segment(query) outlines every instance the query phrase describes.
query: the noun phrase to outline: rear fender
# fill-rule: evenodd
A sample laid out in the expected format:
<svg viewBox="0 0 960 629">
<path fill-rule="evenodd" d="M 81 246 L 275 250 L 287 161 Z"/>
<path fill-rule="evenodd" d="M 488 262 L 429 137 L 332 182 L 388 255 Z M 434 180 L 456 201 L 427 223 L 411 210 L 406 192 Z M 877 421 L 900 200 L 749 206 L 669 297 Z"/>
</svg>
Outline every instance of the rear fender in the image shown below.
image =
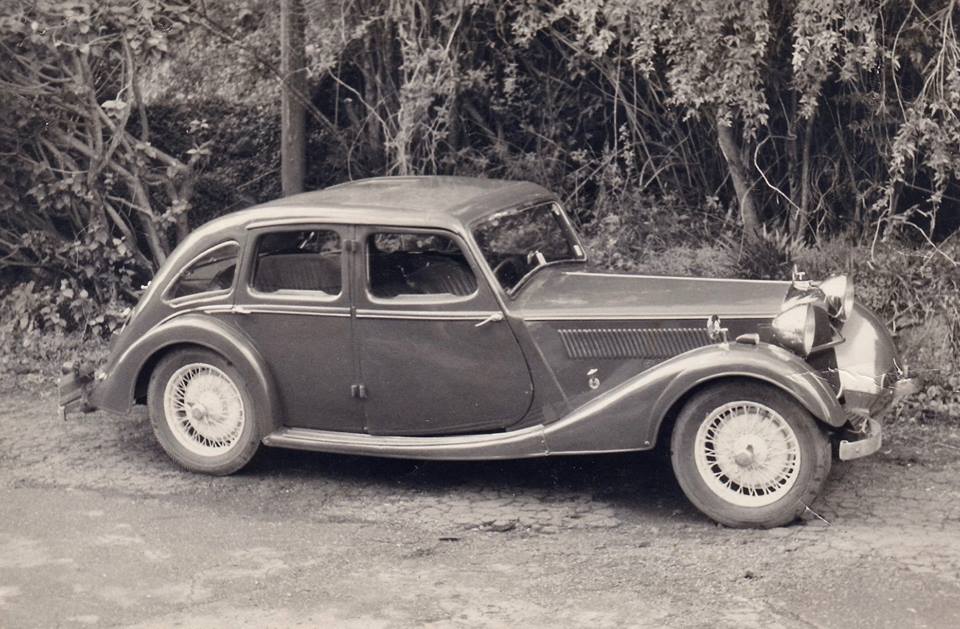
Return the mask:
<svg viewBox="0 0 960 629">
<path fill-rule="evenodd" d="M 111 362 L 107 372 L 96 381 L 89 395 L 89 402 L 96 407 L 119 413 L 129 413 L 135 400 L 137 382 L 143 369 L 152 363 L 152 359 L 175 346 L 190 345 L 204 347 L 221 355 L 241 373 L 254 400 L 256 415 L 260 420 L 265 435 L 279 427 L 282 415 L 273 380 L 268 367 L 247 336 L 237 329 L 218 319 L 199 313 L 190 313 L 170 320 L 157 326 L 132 344 L 115 360 Z"/>
<path fill-rule="evenodd" d="M 766 382 L 787 392 L 801 404 L 818 420 L 833 427 L 839 427 L 846 422 L 845 414 L 828 382 L 797 356 L 783 349 L 767 344 L 750 345 L 733 343 L 723 343 L 687 352 L 662 363 L 640 374 L 576 409 L 562 419 L 545 427 L 546 444 L 551 452 L 562 453 L 639 450 L 653 448 L 660 428 L 671 409 L 689 392 L 714 380 L 726 378 L 747 378 Z"/>
</svg>

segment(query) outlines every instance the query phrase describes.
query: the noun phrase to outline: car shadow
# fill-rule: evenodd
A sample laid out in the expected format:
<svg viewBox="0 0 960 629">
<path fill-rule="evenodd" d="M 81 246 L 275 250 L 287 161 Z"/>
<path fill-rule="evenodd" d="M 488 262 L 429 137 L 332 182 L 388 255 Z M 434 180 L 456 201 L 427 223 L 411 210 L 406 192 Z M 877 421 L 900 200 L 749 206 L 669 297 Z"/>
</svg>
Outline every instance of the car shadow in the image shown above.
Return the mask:
<svg viewBox="0 0 960 629">
<path fill-rule="evenodd" d="M 686 500 L 673 475 L 668 455 L 661 451 L 596 455 L 564 456 L 492 461 L 426 461 L 356 456 L 270 448 L 263 448 L 241 475 L 303 481 L 312 479 L 341 483 L 346 486 L 375 488 L 395 494 L 438 495 L 453 491 L 466 494 L 492 492 L 502 496 L 538 498 L 584 496 L 615 506 L 646 513 L 653 507 L 660 511 L 694 521 L 701 518 Z"/>
</svg>

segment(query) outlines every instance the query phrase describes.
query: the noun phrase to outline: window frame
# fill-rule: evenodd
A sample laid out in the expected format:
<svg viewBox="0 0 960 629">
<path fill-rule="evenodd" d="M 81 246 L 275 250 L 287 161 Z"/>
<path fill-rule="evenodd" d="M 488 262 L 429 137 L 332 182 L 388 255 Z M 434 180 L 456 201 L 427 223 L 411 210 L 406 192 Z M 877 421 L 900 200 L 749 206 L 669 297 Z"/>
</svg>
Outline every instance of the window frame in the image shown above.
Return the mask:
<svg viewBox="0 0 960 629">
<path fill-rule="evenodd" d="M 164 289 L 162 301 L 171 307 L 177 308 L 186 305 L 211 301 L 230 295 L 235 291 L 240 273 L 241 261 L 243 257 L 243 248 L 238 240 L 232 239 L 211 246 L 192 258 L 184 264 Z M 230 246 L 237 247 L 235 268 L 230 286 L 225 289 L 206 291 L 179 297 L 171 297 L 171 292 L 186 272 L 198 261 L 217 250 Z"/>
<path fill-rule="evenodd" d="M 411 227 L 403 225 L 376 225 L 365 225 L 365 230 L 360 236 L 363 258 L 363 276 L 361 280 L 365 300 L 371 305 L 386 306 L 412 306 L 454 305 L 467 303 L 478 298 L 481 293 L 481 283 L 486 283 L 486 278 L 473 259 L 471 249 L 460 235 L 450 230 L 430 227 Z M 371 292 L 371 250 L 369 245 L 370 239 L 378 234 L 421 234 L 445 237 L 458 247 L 475 279 L 475 290 L 467 295 L 452 295 L 448 293 L 416 294 L 415 293 L 398 295 L 393 297 L 378 297 Z"/>
<path fill-rule="evenodd" d="M 257 226 L 250 235 L 248 262 L 249 271 L 245 272 L 245 290 L 247 295 L 258 300 L 303 301 L 330 303 L 342 300 L 347 294 L 350 279 L 347 270 L 347 252 L 343 246 L 350 238 L 349 234 L 345 234 L 345 226 L 340 224 L 290 223 Z M 258 251 L 260 240 L 270 234 L 306 231 L 330 231 L 336 233 L 340 242 L 340 291 L 334 295 L 318 290 L 296 289 L 280 289 L 268 292 L 258 290 L 254 284 L 258 263 Z"/>
</svg>

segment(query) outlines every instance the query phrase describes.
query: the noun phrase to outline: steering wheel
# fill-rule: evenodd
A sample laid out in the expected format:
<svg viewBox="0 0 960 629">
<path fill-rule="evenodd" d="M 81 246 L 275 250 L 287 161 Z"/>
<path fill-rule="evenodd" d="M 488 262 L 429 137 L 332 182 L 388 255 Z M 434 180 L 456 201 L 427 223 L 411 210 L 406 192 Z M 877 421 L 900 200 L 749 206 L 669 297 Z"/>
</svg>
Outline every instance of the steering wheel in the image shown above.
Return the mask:
<svg viewBox="0 0 960 629">
<path fill-rule="evenodd" d="M 492 269 L 495 276 L 502 284 L 507 285 L 512 284 L 518 273 L 518 258 L 523 256 L 512 255 L 505 258 L 501 261 Z"/>
</svg>

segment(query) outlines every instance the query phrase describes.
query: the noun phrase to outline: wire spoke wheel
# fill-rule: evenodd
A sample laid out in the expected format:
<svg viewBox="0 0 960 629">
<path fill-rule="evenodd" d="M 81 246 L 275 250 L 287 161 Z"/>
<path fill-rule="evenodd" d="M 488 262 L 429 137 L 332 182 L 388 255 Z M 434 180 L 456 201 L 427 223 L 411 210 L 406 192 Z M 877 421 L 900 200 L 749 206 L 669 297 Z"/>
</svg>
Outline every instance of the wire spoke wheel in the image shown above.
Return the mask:
<svg viewBox="0 0 960 629">
<path fill-rule="evenodd" d="M 799 477 L 801 462 L 801 450 L 797 435 L 781 414 L 766 405 L 750 401 L 735 401 L 720 406 L 708 414 L 697 431 L 693 451 L 697 470 L 706 486 L 725 502 L 742 507 L 762 507 L 775 503 L 793 487 Z"/>
<path fill-rule="evenodd" d="M 168 378 L 163 394 L 164 418 L 175 439 L 191 453 L 202 456 L 216 456 L 230 451 L 240 440 L 246 420 L 243 398 L 237 386 L 226 373 L 217 367 L 206 363 L 190 363 L 179 368 Z"/>
</svg>

